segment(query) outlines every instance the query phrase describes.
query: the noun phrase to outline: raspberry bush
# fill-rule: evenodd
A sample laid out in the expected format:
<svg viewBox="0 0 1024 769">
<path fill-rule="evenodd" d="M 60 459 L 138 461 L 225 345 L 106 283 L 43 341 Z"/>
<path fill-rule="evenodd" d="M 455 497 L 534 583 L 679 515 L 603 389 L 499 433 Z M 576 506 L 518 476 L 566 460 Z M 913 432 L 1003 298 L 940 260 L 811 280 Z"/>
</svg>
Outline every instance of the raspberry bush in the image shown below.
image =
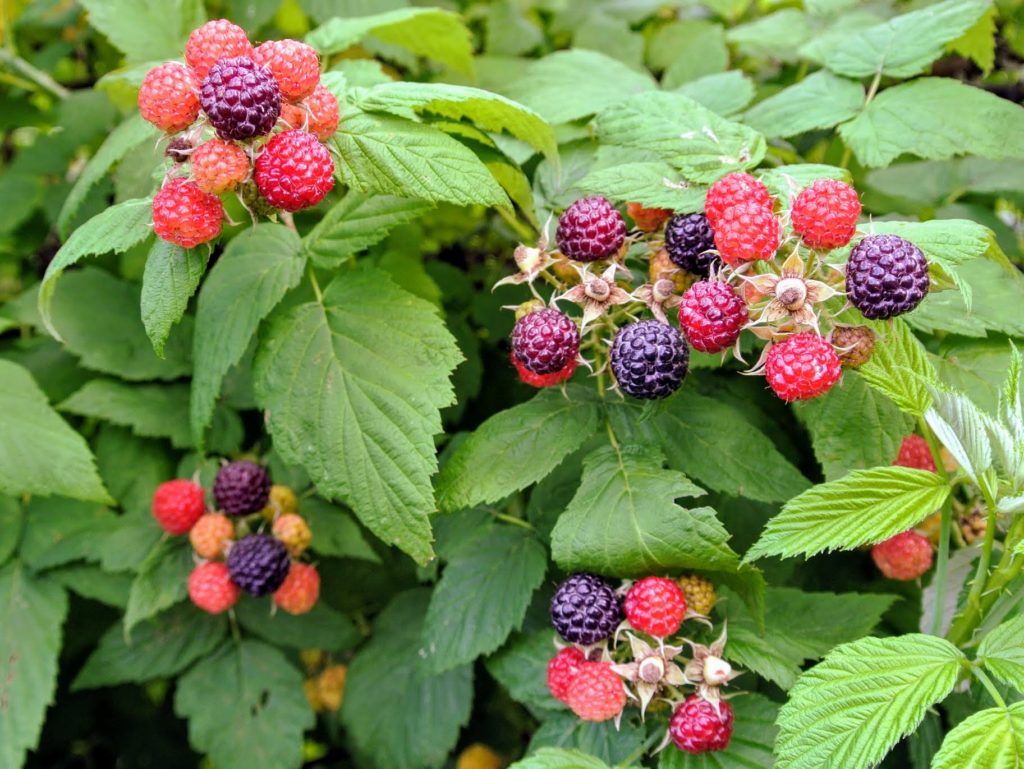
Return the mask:
<svg viewBox="0 0 1024 769">
<path fill-rule="evenodd" d="M 1024 762 L 1024 360 L 1024 195 L 1024 11 L 1013 2 L 626 2 L 330 0 L 18 2 L 2 4 L 0 207 L 0 769 L 76 766 L 372 769 L 1011 768 Z"/>
</svg>

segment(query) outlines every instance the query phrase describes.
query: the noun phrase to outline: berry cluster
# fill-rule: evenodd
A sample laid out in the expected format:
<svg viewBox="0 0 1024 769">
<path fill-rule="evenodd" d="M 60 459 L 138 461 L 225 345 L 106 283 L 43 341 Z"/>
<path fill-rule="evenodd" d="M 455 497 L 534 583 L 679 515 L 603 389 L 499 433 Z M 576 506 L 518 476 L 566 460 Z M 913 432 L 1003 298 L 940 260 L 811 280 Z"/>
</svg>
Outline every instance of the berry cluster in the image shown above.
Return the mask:
<svg viewBox="0 0 1024 769">
<path fill-rule="evenodd" d="M 304 614 L 312 609 L 319 597 L 320 577 L 314 566 L 299 560 L 311 544 L 312 535 L 307 522 L 297 513 L 297 500 L 290 488 L 272 485 L 265 467 L 251 461 L 239 460 L 222 465 L 211 488 L 215 507 L 208 512 L 205 490 L 194 481 L 179 479 L 164 482 L 154 491 L 152 513 L 160 527 L 170 535 L 187 535 L 198 562 L 188 581 L 189 598 L 201 609 L 214 615 L 231 609 L 244 591 L 254 596 L 272 595 L 273 604 L 291 614 Z M 269 524 L 270 534 L 259 530 Z"/>
<path fill-rule="evenodd" d="M 675 580 L 652 575 L 616 588 L 600 576 L 578 572 L 561 583 L 552 598 L 550 610 L 551 622 L 564 643 L 547 664 L 547 684 L 552 695 L 571 709 L 583 721 L 619 720 L 628 703 L 637 704 L 643 717 L 655 701 L 671 702 L 672 710 L 662 748 L 670 741 L 685 752 L 697 754 L 726 749 L 732 732 L 733 712 L 720 691 L 737 674 L 724 659 L 725 634 L 709 645 L 685 641 L 694 651 L 691 659 L 682 658 L 684 645 L 670 642 L 688 618 L 711 624 L 707 615 L 714 608 L 715 590 L 705 578 L 691 574 Z M 688 696 L 683 690 L 688 686 L 695 688 Z"/>
<path fill-rule="evenodd" d="M 854 309 L 867 319 L 885 319 L 913 310 L 929 289 L 928 263 L 919 247 L 897 236 L 868 234 L 855 241 L 861 207 L 856 191 L 845 182 L 823 178 L 793 192 L 791 206 L 782 205 L 758 178 L 738 171 L 721 178 L 707 190 L 703 213 L 676 212 L 629 203 L 627 210 L 636 227 L 631 233 L 622 214 L 604 196 L 581 198 L 566 208 L 557 222 L 556 250 L 550 251 L 546 231 L 536 247 L 518 246 L 514 257 L 520 272 L 498 283 L 528 283 L 534 299 L 516 307 L 517 319 L 511 340 L 511 359 L 522 381 L 537 388 L 559 385 L 572 377 L 580 363 L 603 378 L 609 370 L 620 393 L 639 399 L 654 400 L 668 397 L 680 387 L 688 371 L 691 348 L 702 353 L 739 352 L 743 330 L 768 343 L 750 373 L 764 374 L 771 389 L 786 402 L 823 396 L 840 380 L 844 368 L 858 368 L 870 358 L 876 338 L 870 328 L 857 324 Z M 648 282 L 630 290 L 636 264 L 646 251 Z M 846 266 L 836 268 L 826 254 L 854 243 Z M 532 284 L 540 274 L 557 289 L 545 300 Z M 583 315 L 577 320 L 558 307 L 563 300 L 579 305 Z M 652 319 L 637 318 L 639 303 L 647 306 Z M 595 360 L 586 360 L 580 350 L 593 350 Z"/>
<path fill-rule="evenodd" d="M 158 237 L 187 249 L 218 237 L 225 214 L 220 195 L 234 191 L 252 215 L 272 216 L 279 209 L 290 213 L 319 203 L 334 185 L 334 163 L 324 142 L 336 131 L 340 116 L 337 99 L 320 81 L 319 57 L 313 48 L 296 40 L 268 41 L 254 47 L 240 27 L 219 18 L 192 31 L 185 49 L 186 64 L 172 62 L 156 66 L 145 75 L 137 98 L 142 117 L 172 137 L 165 152 L 174 164 L 153 202 L 153 223 Z"/>
</svg>

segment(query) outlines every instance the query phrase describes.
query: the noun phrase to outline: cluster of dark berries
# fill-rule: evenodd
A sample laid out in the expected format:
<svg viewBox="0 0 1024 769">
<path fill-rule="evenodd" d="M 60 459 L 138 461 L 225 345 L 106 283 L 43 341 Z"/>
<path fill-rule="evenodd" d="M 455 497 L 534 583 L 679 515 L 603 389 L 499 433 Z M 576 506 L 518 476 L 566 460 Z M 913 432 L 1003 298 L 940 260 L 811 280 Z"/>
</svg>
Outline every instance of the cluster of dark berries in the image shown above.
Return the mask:
<svg viewBox="0 0 1024 769">
<path fill-rule="evenodd" d="M 677 391 L 687 373 L 691 348 L 707 354 L 739 349 L 740 334 L 746 329 L 768 343 L 752 373 L 763 373 L 774 392 L 787 402 L 822 396 L 841 378 L 842 369 L 862 366 L 873 352 L 874 334 L 867 326 L 839 322 L 842 313 L 853 306 L 867 319 L 891 318 L 916 308 L 929 289 L 928 263 L 918 246 L 895 235 L 865 235 L 854 245 L 845 268 L 832 268 L 822 257 L 829 251 L 847 246 L 855 239 L 861 208 L 856 191 L 845 182 L 822 178 L 797 192 L 789 209 L 783 211 L 762 182 L 745 172 L 727 174 L 708 189 L 703 213 L 680 213 L 628 204 L 628 213 L 637 228 L 631 233 L 620 211 L 602 196 L 579 199 L 567 208 L 557 222 L 557 250 L 549 252 L 546 232 L 535 249 L 520 245 L 515 255 L 519 273 L 499 283 L 528 283 L 536 298 L 518 307 L 510 357 L 522 381 L 536 387 L 554 386 L 571 378 L 579 364 L 592 365 L 579 354 L 585 333 L 593 333 L 598 376 L 609 368 L 621 393 L 638 399 L 662 399 Z M 631 270 L 625 256 L 635 242 L 648 246 L 648 282 L 630 291 Z M 560 288 L 548 303 L 533 287 L 533 280 L 542 273 Z M 563 299 L 582 307 L 582 317 L 578 321 L 555 307 Z M 637 320 L 637 303 L 645 304 L 654 318 Z M 775 257 L 783 249 L 790 251 L 780 264 Z"/>
<path fill-rule="evenodd" d="M 153 516 L 164 531 L 175 536 L 187 534 L 198 562 L 188 580 L 188 592 L 193 604 L 210 613 L 217 614 L 233 608 L 243 591 L 255 596 L 272 595 L 274 605 L 291 614 L 302 614 L 311 610 L 318 599 L 320 578 L 314 566 L 298 560 L 311 544 L 312 534 L 306 521 L 298 514 L 296 497 L 289 487 L 272 485 L 265 467 L 251 461 L 241 460 L 222 465 L 213 484 L 214 510 L 208 512 L 204 489 L 194 481 L 179 479 L 163 482 L 155 491 L 152 503 Z M 270 535 L 259 530 L 268 524 L 271 530 Z"/>
<path fill-rule="evenodd" d="M 142 117 L 173 137 L 165 153 L 176 164 L 153 201 L 154 230 L 164 240 L 189 249 L 219 236 L 225 212 L 219 195 L 234 191 L 252 215 L 272 215 L 277 209 L 292 212 L 317 204 L 334 186 L 334 165 L 327 147 L 322 143 L 335 133 L 339 120 L 338 100 L 320 81 L 319 57 L 313 48 L 296 40 L 270 40 L 254 47 L 241 28 L 222 18 L 202 25 L 191 33 L 185 51 L 186 64 L 171 62 L 154 67 L 145 76 L 137 98 Z"/>
<path fill-rule="evenodd" d="M 559 585 L 550 605 L 551 622 L 564 642 L 547 666 L 547 682 L 552 695 L 570 708 L 581 719 L 591 721 L 619 720 L 628 702 L 637 704 L 643 717 L 654 700 L 671 702 L 672 710 L 662 748 L 670 741 L 685 752 L 697 754 L 726 749 L 733 728 L 733 712 L 720 692 L 737 674 L 724 659 L 725 634 L 708 646 L 687 641 L 694 653 L 691 659 L 683 659 L 684 643 L 669 643 L 689 617 L 706 622 L 715 602 L 714 585 L 696 574 L 674 580 L 653 575 L 615 588 L 600 576 L 578 572 Z M 694 687 L 689 695 L 682 691 L 686 687 Z"/>
</svg>

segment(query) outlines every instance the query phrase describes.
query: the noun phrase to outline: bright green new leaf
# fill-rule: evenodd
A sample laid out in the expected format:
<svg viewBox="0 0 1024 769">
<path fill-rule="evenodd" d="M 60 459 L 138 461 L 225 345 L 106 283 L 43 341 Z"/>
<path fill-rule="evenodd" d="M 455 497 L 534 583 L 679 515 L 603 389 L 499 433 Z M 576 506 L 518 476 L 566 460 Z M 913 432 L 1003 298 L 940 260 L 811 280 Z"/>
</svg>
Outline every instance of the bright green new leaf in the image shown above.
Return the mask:
<svg viewBox="0 0 1024 769">
<path fill-rule="evenodd" d="M 750 769 L 773 766 L 773 748 L 778 730 L 775 724 L 779 708 L 779 704 L 757 694 L 744 694 L 728 700 L 735 716 L 733 733 L 726 750 L 702 754 L 689 754 L 670 745 L 658 755 L 658 769 Z"/>
<path fill-rule="evenodd" d="M 730 116 L 740 111 L 753 100 L 755 93 L 753 81 L 738 69 L 707 75 L 683 84 L 676 91 L 690 98 L 719 115 Z"/>
<path fill-rule="evenodd" d="M 210 253 L 209 249 L 202 246 L 196 249 L 184 249 L 157 237 L 147 257 L 143 278 L 141 297 L 141 313 L 143 324 L 157 354 L 163 356 L 164 346 L 172 328 L 182 317 L 205 272 Z"/>
<path fill-rule="evenodd" d="M 955 726 L 946 736 L 931 765 L 932 769 L 1020 769 L 1024 760 L 1024 702 L 1018 702 L 1008 707 L 996 707 L 976 712 Z"/>
<path fill-rule="evenodd" d="M 185 43 L 191 31 L 206 21 L 205 9 L 201 0 L 82 0 L 81 5 L 88 11 L 90 24 L 105 35 L 124 54 L 129 62 L 148 62 L 160 59 L 173 59 L 181 57 Z"/>
<path fill-rule="evenodd" d="M 973 26 L 957 39 L 948 44 L 947 49 L 962 56 L 969 58 L 976 63 L 985 75 L 989 74 L 995 63 L 997 20 L 1000 11 L 995 7 L 989 7 Z"/>
<path fill-rule="evenodd" d="M 873 387 L 888 397 L 902 410 L 914 416 L 922 416 L 931 404 L 931 396 L 926 383 L 938 381 L 938 376 L 922 344 L 913 334 L 905 322 L 898 318 L 885 322 L 867 323 L 876 332 L 876 343 L 871 357 L 868 362 L 858 369 L 859 374 Z"/>
<path fill-rule="evenodd" d="M 855 117 L 863 105 L 864 91 L 862 84 L 831 74 L 823 69 L 760 102 L 744 114 L 743 121 L 768 138 L 795 136 L 808 131 L 829 128 Z"/>
<path fill-rule="evenodd" d="M 924 417 L 938 439 L 953 456 L 964 470 L 976 483 L 992 467 L 992 449 L 982 412 L 964 394 L 936 385 L 929 387 L 933 400 L 932 406 L 925 413 Z"/>
<path fill-rule="evenodd" d="M 546 747 L 533 752 L 527 757 L 511 765 L 508 769 L 608 769 L 607 765 L 596 757 L 580 751 Z"/>
<path fill-rule="evenodd" d="M 985 636 L 978 650 L 977 659 L 987 670 L 1007 684 L 1024 693 L 1024 646 L 1020 643 L 1024 635 L 1024 616 L 1017 616 L 994 629 Z"/>
<path fill-rule="evenodd" d="M 132 584 L 123 621 L 125 635 L 129 639 L 134 626 L 183 600 L 187 595 L 188 577 L 194 567 L 192 552 L 186 539 L 182 538 L 160 539 L 147 556 Z"/>
<path fill-rule="evenodd" d="M 142 384 L 130 385 L 113 379 L 99 378 L 90 381 L 58 406 L 60 410 L 82 416 L 108 421 L 114 424 L 129 427 L 135 435 L 142 437 L 168 438 L 176 448 L 187 448 L 192 446 L 192 437 L 188 425 L 189 386 L 184 384 Z"/>
</svg>

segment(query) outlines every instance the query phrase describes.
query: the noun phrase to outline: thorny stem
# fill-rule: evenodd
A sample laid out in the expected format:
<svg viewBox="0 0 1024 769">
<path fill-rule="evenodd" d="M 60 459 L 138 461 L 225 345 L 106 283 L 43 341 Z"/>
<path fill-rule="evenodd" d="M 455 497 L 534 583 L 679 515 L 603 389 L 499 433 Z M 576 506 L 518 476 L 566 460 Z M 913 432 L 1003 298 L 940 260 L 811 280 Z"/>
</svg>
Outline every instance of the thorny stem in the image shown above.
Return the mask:
<svg viewBox="0 0 1024 769">
<path fill-rule="evenodd" d="M 952 493 L 946 495 L 941 511 L 941 519 L 935 579 L 936 590 L 935 597 L 935 608 L 931 633 L 937 636 L 941 636 L 941 631 L 947 584 L 946 574 L 949 555 L 949 543 L 952 520 Z M 918 418 L 919 429 L 928 444 L 937 471 L 948 485 L 950 481 L 949 473 L 943 464 L 939 444 L 924 418 Z"/>
</svg>

